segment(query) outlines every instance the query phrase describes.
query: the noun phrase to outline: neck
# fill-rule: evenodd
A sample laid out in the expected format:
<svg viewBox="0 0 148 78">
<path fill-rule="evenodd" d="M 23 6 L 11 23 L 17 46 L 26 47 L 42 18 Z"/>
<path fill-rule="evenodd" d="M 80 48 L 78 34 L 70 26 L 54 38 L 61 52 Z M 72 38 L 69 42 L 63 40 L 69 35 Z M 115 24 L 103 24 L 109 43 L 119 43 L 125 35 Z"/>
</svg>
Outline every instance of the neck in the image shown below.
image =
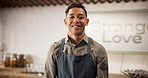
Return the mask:
<svg viewBox="0 0 148 78">
<path fill-rule="evenodd" d="M 84 36 L 86 34 L 84 33 L 80 35 L 74 35 L 68 34 L 68 36 L 71 42 L 75 44 L 79 44 L 79 43 Z"/>
</svg>

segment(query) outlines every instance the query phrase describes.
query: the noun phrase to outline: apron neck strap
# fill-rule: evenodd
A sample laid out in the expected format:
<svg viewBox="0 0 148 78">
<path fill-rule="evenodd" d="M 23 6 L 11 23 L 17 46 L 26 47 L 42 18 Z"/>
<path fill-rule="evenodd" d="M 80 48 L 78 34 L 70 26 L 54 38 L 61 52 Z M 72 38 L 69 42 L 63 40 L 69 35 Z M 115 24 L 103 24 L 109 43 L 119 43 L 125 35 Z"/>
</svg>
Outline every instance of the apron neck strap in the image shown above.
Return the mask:
<svg viewBox="0 0 148 78">
<path fill-rule="evenodd" d="M 91 53 L 89 52 L 91 52 L 90 40 L 89 36 L 88 38 L 87 36 L 88 40 L 87 48 L 87 52 Z"/>
<path fill-rule="evenodd" d="M 65 37 L 64 39 L 63 37 L 62 42 L 60 46 L 60 50 L 58 51 L 62 52 L 64 48 L 65 41 Z"/>
</svg>

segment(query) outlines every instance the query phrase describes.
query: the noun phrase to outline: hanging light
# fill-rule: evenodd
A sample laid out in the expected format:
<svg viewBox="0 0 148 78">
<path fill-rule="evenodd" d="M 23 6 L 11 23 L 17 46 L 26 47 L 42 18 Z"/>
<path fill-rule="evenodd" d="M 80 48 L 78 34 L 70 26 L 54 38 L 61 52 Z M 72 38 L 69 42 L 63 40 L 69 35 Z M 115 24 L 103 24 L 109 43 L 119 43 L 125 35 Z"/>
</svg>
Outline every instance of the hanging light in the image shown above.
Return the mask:
<svg viewBox="0 0 148 78">
<path fill-rule="evenodd" d="M 100 3 L 104 3 L 108 0 L 100 0 Z"/>
<path fill-rule="evenodd" d="M 90 4 L 91 2 L 91 0 L 85 0 L 84 1 L 86 4 Z"/>
<path fill-rule="evenodd" d="M 109 4 L 110 3 L 114 2 L 114 0 L 108 0 Z"/>
<path fill-rule="evenodd" d="M 100 0 L 92 0 L 92 3 L 97 4 L 99 1 Z"/>
<path fill-rule="evenodd" d="M 117 3 L 119 3 L 123 0 L 116 0 Z"/>
</svg>

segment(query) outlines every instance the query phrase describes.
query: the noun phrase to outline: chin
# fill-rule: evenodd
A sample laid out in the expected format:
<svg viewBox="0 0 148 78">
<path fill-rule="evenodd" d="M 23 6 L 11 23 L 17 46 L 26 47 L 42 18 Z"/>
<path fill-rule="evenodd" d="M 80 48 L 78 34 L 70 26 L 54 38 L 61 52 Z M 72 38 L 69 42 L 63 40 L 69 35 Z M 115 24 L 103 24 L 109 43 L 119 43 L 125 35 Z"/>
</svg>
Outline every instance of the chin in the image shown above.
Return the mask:
<svg viewBox="0 0 148 78">
<path fill-rule="evenodd" d="M 82 33 L 74 33 L 74 35 L 82 35 Z"/>
</svg>

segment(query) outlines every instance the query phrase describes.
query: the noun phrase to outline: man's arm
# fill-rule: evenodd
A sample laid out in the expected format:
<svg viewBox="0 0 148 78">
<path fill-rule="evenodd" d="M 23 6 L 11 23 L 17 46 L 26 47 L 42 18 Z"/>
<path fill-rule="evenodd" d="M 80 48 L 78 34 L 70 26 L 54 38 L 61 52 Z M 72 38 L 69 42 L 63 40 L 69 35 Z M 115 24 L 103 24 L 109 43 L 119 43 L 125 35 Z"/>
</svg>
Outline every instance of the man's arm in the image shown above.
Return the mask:
<svg viewBox="0 0 148 78">
<path fill-rule="evenodd" d="M 50 48 L 49 52 L 48 53 L 47 58 L 45 64 L 45 68 L 44 75 L 45 73 L 45 78 L 56 78 L 56 66 L 54 52 L 54 48 L 53 44 Z"/>
<path fill-rule="evenodd" d="M 97 78 L 108 78 L 109 73 L 108 70 L 108 60 L 106 52 L 104 48 L 100 51 L 102 51 L 100 55 L 98 56 L 97 61 L 98 62 L 97 65 Z"/>
</svg>

